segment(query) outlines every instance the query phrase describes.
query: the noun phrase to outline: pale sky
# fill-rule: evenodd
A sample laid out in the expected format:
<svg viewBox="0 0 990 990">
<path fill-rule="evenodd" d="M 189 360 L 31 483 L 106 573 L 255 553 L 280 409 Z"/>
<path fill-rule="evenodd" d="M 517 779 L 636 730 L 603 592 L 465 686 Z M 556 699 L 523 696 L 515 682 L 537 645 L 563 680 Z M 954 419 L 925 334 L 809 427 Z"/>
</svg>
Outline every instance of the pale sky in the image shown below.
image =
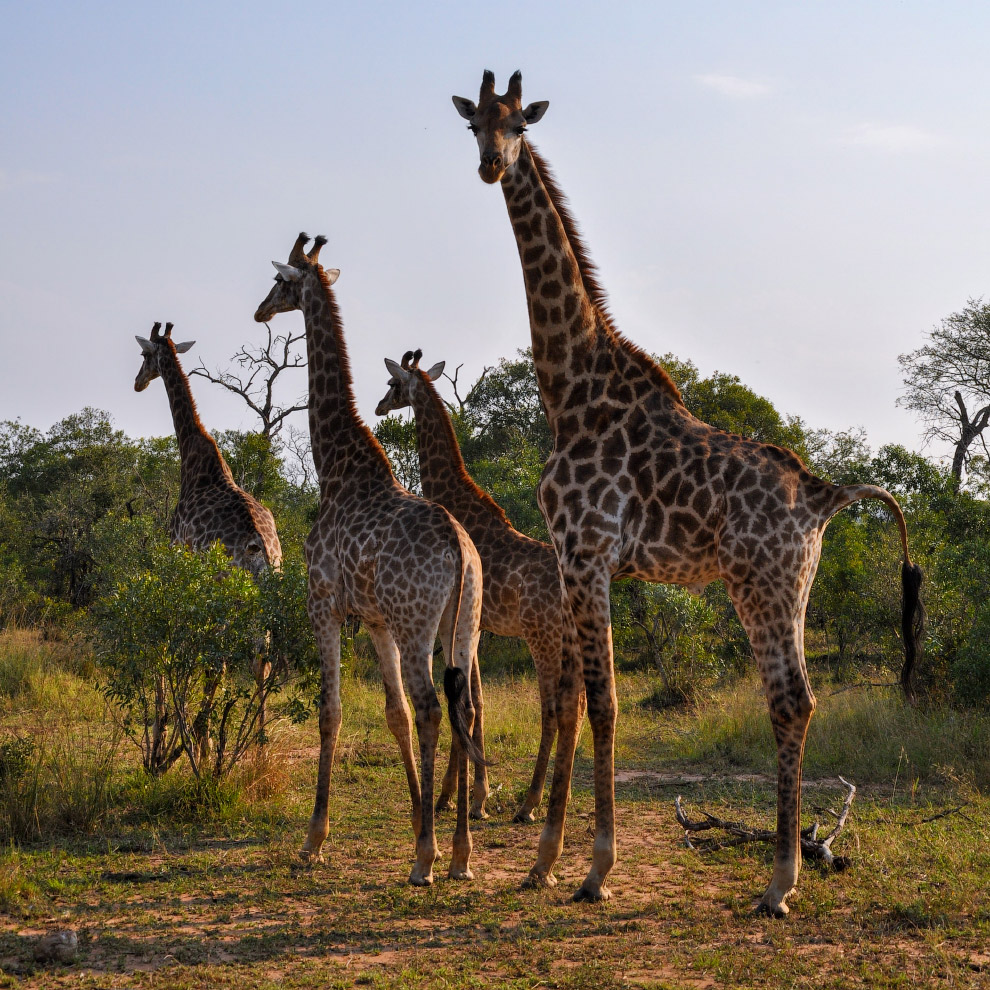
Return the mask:
<svg viewBox="0 0 990 990">
<path fill-rule="evenodd" d="M 176 339 L 197 341 L 185 364 L 225 365 L 240 345 L 263 339 L 253 313 L 299 230 L 330 237 L 321 260 L 343 272 L 337 285 L 361 408 L 370 423 L 387 378 L 381 359 L 420 346 L 426 363 L 464 364 L 463 381 L 530 342 L 520 267 L 501 192 L 477 178 L 477 146 L 450 102 L 452 93 L 476 99 L 483 68 L 494 69 L 500 93 L 513 69 L 523 70 L 523 101 L 550 100 L 550 109 L 530 136 L 553 167 L 597 264 L 620 330 L 645 349 L 694 361 L 704 374 L 725 370 L 814 428 L 864 427 L 873 445 L 896 441 L 917 449 L 920 430 L 912 414 L 894 405 L 902 386 L 896 355 L 917 348 L 936 321 L 990 290 L 990 59 L 990 7 L 983 3 L 773 2 L 362 3 L 294 5 L 263 3 L 12 3 L 0 2 L 0 330 L 0 416 L 43 428 L 88 404 L 103 408 L 132 436 L 166 434 L 172 427 L 163 388 L 131 390 L 141 360 L 133 334 L 147 334 L 154 320 L 174 321 Z M 245 406 L 202 379 L 192 379 L 203 418 L 212 429 L 254 426 Z M 272 322 L 279 332 L 302 325 L 294 313 Z"/>
</svg>

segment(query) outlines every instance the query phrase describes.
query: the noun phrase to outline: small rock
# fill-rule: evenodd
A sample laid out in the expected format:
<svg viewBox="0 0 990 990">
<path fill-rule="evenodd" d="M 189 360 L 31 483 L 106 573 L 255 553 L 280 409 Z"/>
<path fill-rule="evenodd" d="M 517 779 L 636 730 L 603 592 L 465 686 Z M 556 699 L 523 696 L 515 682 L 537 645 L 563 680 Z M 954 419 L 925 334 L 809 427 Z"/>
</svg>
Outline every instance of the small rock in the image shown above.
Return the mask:
<svg viewBox="0 0 990 990">
<path fill-rule="evenodd" d="M 78 949 L 78 939 L 76 933 L 70 929 L 48 934 L 40 938 L 34 947 L 33 954 L 36 961 L 41 962 L 57 962 L 68 964 L 75 960 Z"/>
</svg>

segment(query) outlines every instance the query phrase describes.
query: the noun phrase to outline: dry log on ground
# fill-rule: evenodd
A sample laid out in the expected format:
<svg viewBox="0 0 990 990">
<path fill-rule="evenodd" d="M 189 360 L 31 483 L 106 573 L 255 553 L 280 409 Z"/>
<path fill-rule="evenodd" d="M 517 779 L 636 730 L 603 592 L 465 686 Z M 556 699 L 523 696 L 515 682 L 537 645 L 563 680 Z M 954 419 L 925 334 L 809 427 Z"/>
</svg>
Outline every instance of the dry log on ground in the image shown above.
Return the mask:
<svg viewBox="0 0 990 990">
<path fill-rule="evenodd" d="M 684 812 L 681 796 L 677 795 L 675 803 L 676 818 L 684 829 L 684 842 L 690 848 L 702 850 L 723 848 L 755 841 L 776 842 L 777 832 L 754 828 L 739 822 L 727 821 L 702 811 L 705 820 L 691 821 Z M 840 776 L 839 780 L 848 788 L 842 810 L 838 813 L 828 809 L 823 809 L 835 818 L 835 823 L 829 834 L 819 837 L 820 826 L 817 822 L 801 831 L 802 854 L 806 857 L 822 861 L 827 869 L 838 871 L 846 869 L 852 862 L 847 856 L 835 856 L 830 847 L 846 823 L 856 791 L 855 785 Z M 699 841 L 692 841 L 692 834 L 713 829 L 722 830 L 730 834 L 731 838 L 713 836 Z"/>
</svg>

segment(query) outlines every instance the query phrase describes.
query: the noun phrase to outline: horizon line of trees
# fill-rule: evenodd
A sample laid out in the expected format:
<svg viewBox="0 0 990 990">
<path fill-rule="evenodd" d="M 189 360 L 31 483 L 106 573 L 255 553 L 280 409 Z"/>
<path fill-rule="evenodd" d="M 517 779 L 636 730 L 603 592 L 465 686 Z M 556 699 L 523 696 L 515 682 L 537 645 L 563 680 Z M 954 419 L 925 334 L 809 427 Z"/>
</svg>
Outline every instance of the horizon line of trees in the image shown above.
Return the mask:
<svg viewBox="0 0 990 990">
<path fill-rule="evenodd" d="M 871 450 L 862 431 L 814 430 L 796 416 L 786 416 L 731 374 L 719 372 L 704 378 L 694 364 L 669 354 L 660 357 L 692 412 L 718 428 L 793 449 L 819 475 L 836 483 L 871 482 L 887 487 L 903 505 L 914 555 L 924 570 L 929 629 L 918 684 L 931 697 L 965 704 L 990 705 L 990 605 L 984 592 L 990 580 L 990 472 L 980 427 L 990 416 L 990 306 L 971 299 L 965 310 L 942 321 L 923 348 L 901 358 L 907 389 L 902 403 L 929 416 L 930 438 L 952 439 L 956 455 L 949 467 L 896 444 Z M 149 534 L 163 535 L 178 492 L 179 460 L 174 436 L 131 439 L 103 411 L 87 408 L 41 431 L 16 421 L 0 422 L 0 625 L 37 625 L 52 630 L 85 625 L 90 612 L 126 576 L 147 567 Z M 808 653 L 841 678 L 900 669 L 898 547 L 896 527 L 881 506 L 863 502 L 840 513 L 829 526 L 808 610 Z M 613 587 L 613 625 L 618 669 L 646 669 L 657 675 L 657 704 L 677 703 L 747 666 L 749 645 L 720 583 L 695 598 L 680 588 L 623 581 Z M 548 535 L 536 502 L 536 486 L 553 441 L 541 407 L 530 353 L 522 351 L 486 370 L 469 388 L 450 377 L 448 406 L 468 469 L 521 531 L 546 541 Z M 318 493 L 305 435 L 291 429 L 273 397 L 273 377 L 302 366 L 292 348 L 299 341 L 269 335 L 266 348 L 242 348 L 234 358 L 244 373 L 204 372 L 203 376 L 242 396 L 262 420 L 258 432 L 223 431 L 215 435 L 237 481 L 274 511 L 285 553 L 301 561 L 303 541 L 317 513 Z M 415 424 L 410 417 L 388 416 L 373 427 L 401 482 L 413 491 L 419 487 Z M 520 647 L 484 637 L 488 666 L 521 668 Z M 955 359 L 938 359 L 950 338 L 959 348 Z M 964 381 L 965 354 L 975 362 Z"/>
</svg>

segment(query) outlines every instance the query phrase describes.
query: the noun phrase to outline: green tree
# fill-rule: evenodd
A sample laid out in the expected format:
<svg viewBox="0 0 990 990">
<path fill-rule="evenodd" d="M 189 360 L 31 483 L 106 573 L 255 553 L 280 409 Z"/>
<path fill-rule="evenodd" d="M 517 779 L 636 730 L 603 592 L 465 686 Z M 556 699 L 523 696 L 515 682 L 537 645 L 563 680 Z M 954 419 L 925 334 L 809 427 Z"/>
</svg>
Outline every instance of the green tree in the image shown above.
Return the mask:
<svg viewBox="0 0 990 990">
<path fill-rule="evenodd" d="M 904 376 L 905 392 L 898 403 L 917 412 L 923 422 L 925 439 L 945 441 L 953 445 L 951 473 L 958 484 L 961 480 L 973 446 L 979 440 L 986 455 L 987 451 L 983 436 L 990 422 L 990 305 L 981 299 L 970 299 L 962 310 L 946 317 L 929 333 L 927 343 L 913 352 L 898 356 Z"/>
</svg>

